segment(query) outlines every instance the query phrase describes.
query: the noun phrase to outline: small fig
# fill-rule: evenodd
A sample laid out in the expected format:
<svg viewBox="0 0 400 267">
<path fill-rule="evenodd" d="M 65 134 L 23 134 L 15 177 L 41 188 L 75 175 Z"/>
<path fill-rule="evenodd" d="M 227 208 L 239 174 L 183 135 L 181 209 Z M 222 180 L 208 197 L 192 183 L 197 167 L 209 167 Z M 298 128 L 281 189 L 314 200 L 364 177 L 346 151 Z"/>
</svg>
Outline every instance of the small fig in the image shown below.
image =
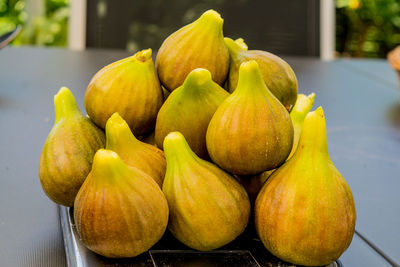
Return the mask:
<svg viewBox="0 0 400 267">
<path fill-rule="evenodd" d="M 290 111 L 296 101 L 298 88 L 297 80 L 295 74 L 289 64 L 279 57 L 269 52 L 258 50 L 248 50 L 243 41 L 238 40 L 234 41 L 229 38 L 225 38 L 225 43 L 229 51 L 230 56 L 229 85 L 229 91 L 233 92 L 236 88 L 238 81 L 238 74 L 241 63 L 251 60 L 256 60 L 259 65 L 264 81 L 269 89 L 281 103 L 285 106 L 288 111 Z"/>
<path fill-rule="evenodd" d="M 183 83 L 186 77 L 193 69 L 200 68 L 204 68 L 210 71 L 214 81 L 222 86 L 228 74 L 229 62 L 229 53 L 224 43 L 223 36 L 223 20 L 217 12 L 213 10 L 209 10 L 204 13 L 194 22 L 183 27 L 169 36 L 162 44 L 157 54 L 156 63 L 157 72 L 161 82 L 169 91 L 173 91 Z"/>
<path fill-rule="evenodd" d="M 288 262 L 299 265 L 314 266 L 326 265 L 338 259 L 341 255 L 350 245 L 355 229 L 356 212 L 352 193 L 348 185 L 331 161 L 328 153 L 325 120 L 323 111 L 321 107 L 306 116 L 298 147 L 292 158 L 274 172 L 265 183 L 257 198 L 255 208 L 255 223 L 257 232 L 265 247 L 274 255 Z"/>
<path fill-rule="evenodd" d="M 311 94 L 307 96 L 303 94 L 299 94 L 296 101 L 295 105 L 291 111 L 290 113 L 290 117 L 291 117 L 294 129 L 294 140 L 292 149 L 290 154 L 289 155 L 287 160 L 291 158 L 296 150 L 300 136 L 300 135 L 303 125 L 304 120 L 306 116 L 310 111 L 313 105 L 315 96 L 315 93 L 311 93 Z"/>
<path fill-rule="evenodd" d="M 108 120 L 106 126 L 106 148 L 117 153 L 125 163 L 138 169 L 144 172 L 154 179 L 161 188 L 163 181 L 165 175 L 166 167 L 166 162 L 163 151 L 149 144 L 144 143 L 138 140 L 131 132 L 128 125 L 118 113 L 114 113 Z"/>
<path fill-rule="evenodd" d="M 104 129 L 108 119 L 113 113 L 118 112 L 126 121 L 135 135 L 138 136 L 144 135 L 154 129 L 157 114 L 163 102 L 163 94 L 152 60 L 152 49 L 146 49 L 141 51 L 130 57 L 120 60 L 109 65 L 97 72 L 90 82 L 86 90 L 84 102 L 86 111 L 92 120 L 99 126 Z"/>
<path fill-rule="evenodd" d="M 76 194 L 90 171 L 94 154 L 99 149 L 104 147 L 105 141 L 104 133 L 88 118 L 81 113 L 70 90 L 63 86 L 54 97 L 55 113 L 55 123 L 42 149 L 39 166 L 39 175 L 42 188 L 50 199 L 58 204 L 71 207 L 73 205 Z"/>
<path fill-rule="evenodd" d="M 161 148 L 165 137 L 168 133 L 175 131 L 181 132 L 185 137 L 189 145 L 196 154 L 204 159 L 208 157 L 206 145 L 206 133 L 208 125 L 216 109 L 229 94 L 211 79 L 211 75 L 208 70 L 199 68 L 192 71 L 187 77 L 183 85 L 175 90 L 171 94 L 161 108 L 158 114 L 156 124 L 155 137 L 157 146 Z"/>
<path fill-rule="evenodd" d="M 237 88 L 218 108 L 211 120 L 207 130 L 206 139 L 207 147 L 210 157 L 217 165 L 230 172 L 239 175 L 252 175 L 276 168 L 284 162 L 289 154 L 292 147 L 293 139 L 293 126 L 288 112 L 283 106 L 270 92 L 264 82 L 260 70 L 256 61 L 252 60 L 247 62 L 242 63 L 239 73 L 239 80 Z"/>
<path fill-rule="evenodd" d="M 95 155 L 92 169 L 77 195 L 74 206 L 74 218 L 77 231 L 84 245 L 91 250 L 106 257 L 134 257 L 146 251 L 154 245 L 163 235 L 167 226 L 168 218 L 168 204 L 160 188 L 152 178 L 140 170 L 125 164 L 115 152 L 108 150 L 101 149 Z"/>
<path fill-rule="evenodd" d="M 250 203 L 245 190 L 234 178 L 213 164 L 199 158 L 190 148 L 183 135 L 178 132 L 173 132 L 168 134 L 164 141 L 164 148 L 167 161 L 167 171 L 163 186 L 163 191 L 167 199 L 170 211 L 169 229 L 176 238 L 188 246 L 198 250 L 205 251 L 218 248 L 230 242 L 243 232 L 248 222 L 250 211 Z"/>
</svg>

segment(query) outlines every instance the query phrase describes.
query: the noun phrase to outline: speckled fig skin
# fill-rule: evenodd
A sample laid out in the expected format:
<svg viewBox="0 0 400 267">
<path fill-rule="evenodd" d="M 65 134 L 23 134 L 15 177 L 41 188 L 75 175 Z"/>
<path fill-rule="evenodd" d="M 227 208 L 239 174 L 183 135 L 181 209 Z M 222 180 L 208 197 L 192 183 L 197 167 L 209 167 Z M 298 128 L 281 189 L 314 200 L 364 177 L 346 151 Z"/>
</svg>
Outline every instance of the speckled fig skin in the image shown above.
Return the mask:
<svg viewBox="0 0 400 267">
<path fill-rule="evenodd" d="M 103 256 L 113 258 L 134 257 L 150 249 L 163 235 L 167 227 L 169 211 L 167 202 L 160 188 L 152 178 L 140 170 L 125 164 L 115 152 L 108 150 L 101 149 L 95 155 L 92 169 L 77 195 L 74 206 L 74 217 L 76 228 L 81 240 L 87 248 Z"/>
<path fill-rule="evenodd" d="M 90 171 L 94 154 L 99 149 L 104 147 L 105 143 L 105 137 L 103 132 L 89 119 L 81 113 L 72 94 L 67 88 L 63 87 L 59 91 L 54 97 L 55 113 L 55 123 L 44 144 L 41 154 L 39 166 L 39 176 L 42 187 L 45 192 L 50 199 L 58 204 L 71 207 L 73 205 L 76 194 Z"/>
<path fill-rule="evenodd" d="M 139 141 L 132 133 L 128 125 L 118 113 L 114 113 L 108 120 L 106 126 L 106 148 L 117 153 L 126 164 L 135 167 L 144 172 L 154 179 L 161 188 L 163 181 L 165 175 L 166 167 L 166 162 L 164 152 L 154 146 Z"/>
<path fill-rule="evenodd" d="M 156 64 L 157 73 L 162 85 L 170 91 L 172 91 L 182 85 L 186 77 L 193 69 L 200 68 L 204 68 L 210 71 L 215 82 L 222 86 L 227 77 L 229 66 L 229 53 L 224 43 L 223 36 L 223 20 L 219 14 L 213 10 L 208 10 L 194 22 L 183 27 L 169 36 L 163 43 L 157 53 Z"/>
<path fill-rule="evenodd" d="M 292 158 L 274 172 L 265 183 L 257 198 L 255 208 L 255 223 L 257 232 L 265 247 L 274 255 L 286 261 L 297 265 L 314 266 L 326 265 L 338 259 L 345 250 L 349 247 L 355 230 L 356 212 L 352 193 L 348 185 L 336 168 L 329 157 L 326 136 L 326 130 L 324 114 L 321 107 L 315 111 L 309 113 L 305 119 L 298 148 Z"/>
<path fill-rule="evenodd" d="M 207 148 L 210 156 L 213 161 L 222 168 L 234 174 L 241 175 L 254 175 L 264 171 L 273 169 L 279 166 L 285 161 L 291 150 L 293 141 L 293 126 L 288 112 L 279 101 L 272 94 L 268 89 L 263 80 L 260 70 L 256 61 L 252 60 L 247 62 L 242 63 L 239 73 L 239 80 L 237 88 L 218 108 L 211 120 L 207 131 L 206 138 Z"/>
<path fill-rule="evenodd" d="M 182 134 L 178 132 L 172 132 L 164 139 L 164 149 L 167 161 L 167 171 L 163 186 L 163 191 L 167 199 L 170 211 L 169 229 L 176 238 L 191 248 L 202 251 L 206 251 L 218 248 L 232 241 L 243 232 L 248 222 L 250 213 L 250 203 L 245 190 L 234 178 L 213 164 L 199 158 L 190 148 Z"/>
<path fill-rule="evenodd" d="M 156 116 L 163 102 L 163 94 L 152 60 L 152 53 L 151 49 L 141 51 L 130 57 L 120 60 L 109 65 L 97 72 L 90 82 L 86 90 L 84 102 L 86 111 L 92 120 L 99 126 L 104 129 L 108 119 L 113 113 L 117 112 L 126 120 L 132 131 L 137 136 L 141 136 L 153 130 L 155 125 Z"/>
<path fill-rule="evenodd" d="M 208 125 L 214 113 L 218 107 L 229 94 L 217 84 L 212 81 L 210 71 L 200 68 L 192 71 L 187 77 L 183 85 L 173 91 L 161 108 L 158 114 L 156 123 L 155 138 L 157 146 L 161 148 L 165 137 L 169 132 L 178 131 L 182 133 L 193 151 L 200 157 L 207 159 L 208 155 L 206 145 L 206 133 Z"/>
<path fill-rule="evenodd" d="M 290 112 L 296 101 L 298 89 L 297 79 L 292 69 L 289 64 L 279 57 L 269 52 L 258 50 L 248 50 L 246 44 L 243 45 L 243 40 L 238 40 L 234 41 L 229 38 L 224 38 L 225 42 L 230 54 L 230 66 L 228 83 L 229 91 L 233 92 L 236 88 L 238 81 L 238 74 L 241 63 L 251 60 L 256 60 L 259 65 L 262 74 L 265 82 L 268 88 L 285 107 Z"/>
<path fill-rule="evenodd" d="M 286 160 L 288 160 L 292 157 L 295 152 L 297 148 L 304 120 L 306 116 L 313 106 L 315 95 L 316 94 L 312 93 L 307 96 L 303 94 L 298 94 L 297 100 L 295 105 L 291 111 L 290 114 L 294 129 L 294 140 L 291 152 Z M 265 182 L 268 178 L 275 170 L 275 169 L 266 171 L 259 175 L 249 178 L 250 179 L 260 180 Z M 255 186 L 253 186 L 252 191 L 258 193 L 264 183 L 251 182 L 251 184 L 259 186 L 258 191 L 257 191 Z"/>
</svg>

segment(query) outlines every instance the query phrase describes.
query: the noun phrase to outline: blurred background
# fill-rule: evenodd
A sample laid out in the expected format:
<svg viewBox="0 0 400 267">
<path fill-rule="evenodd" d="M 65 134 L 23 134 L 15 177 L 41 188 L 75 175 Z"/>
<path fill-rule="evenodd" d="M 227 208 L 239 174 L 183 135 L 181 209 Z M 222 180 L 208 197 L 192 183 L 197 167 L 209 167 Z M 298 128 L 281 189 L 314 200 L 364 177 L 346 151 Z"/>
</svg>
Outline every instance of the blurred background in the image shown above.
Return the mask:
<svg viewBox="0 0 400 267">
<path fill-rule="evenodd" d="M 316 56 L 328 59 L 336 57 L 355 57 L 384 58 L 391 49 L 400 44 L 400 0 L 288 0 L 284 1 L 262 0 L 203 0 L 199 1 L 179 0 L 117 0 L 0 0 L 0 36 L 15 29 L 20 24 L 23 29 L 12 42 L 12 46 L 27 45 L 63 47 L 73 49 L 100 48 L 127 49 L 131 52 L 150 47 L 156 50 L 167 36 L 182 26 L 194 20 L 205 10 L 212 8 L 220 12 L 225 20 L 224 35 L 235 38 L 243 37 L 251 49 L 260 49 L 279 54 Z"/>
</svg>

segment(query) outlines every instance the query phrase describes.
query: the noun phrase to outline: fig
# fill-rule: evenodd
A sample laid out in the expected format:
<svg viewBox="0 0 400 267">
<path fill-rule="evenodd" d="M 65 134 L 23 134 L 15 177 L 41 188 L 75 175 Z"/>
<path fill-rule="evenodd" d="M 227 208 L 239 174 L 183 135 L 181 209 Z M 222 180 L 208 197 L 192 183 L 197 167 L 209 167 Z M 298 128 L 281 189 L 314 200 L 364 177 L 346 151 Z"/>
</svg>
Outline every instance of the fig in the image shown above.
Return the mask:
<svg viewBox="0 0 400 267">
<path fill-rule="evenodd" d="M 195 21 L 183 27 L 169 36 L 162 44 L 157 54 L 156 61 L 156 67 L 159 79 L 164 87 L 171 91 L 181 86 L 188 74 L 193 70 L 197 68 L 205 68 L 211 72 L 212 78 L 215 82 L 222 86 L 227 77 L 229 66 L 229 53 L 224 43 L 223 36 L 223 20 L 217 12 L 213 10 L 209 10 L 204 13 Z"/>
<path fill-rule="evenodd" d="M 212 81 L 210 72 L 206 69 L 198 68 L 189 73 L 182 86 L 173 91 L 161 108 L 158 114 L 156 122 L 155 138 L 157 146 L 161 148 L 165 137 L 169 132 L 178 131 L 184 135 L 192 150 L 200 157 L 207 159 L 208 155 L 206 145 L 206 133 L 208 125 L 213 115 L 217 108 L 229 94 L 216 83 Z"/>
<path fill-rule="evenodd" d="M 44 191 L 50 199 L 58 204 L 71 207 L 73 205 L 76 194 L 90 171 L 94 155 L 97 150 L 104 147 L 105 143 L 105 137 L 103 132 L 88 118 L 81 113 L 72 93 L 68 88 L 62 87 L 54 97 L 55 115 L 55 123 L 46 140 L 41 153 L 39 167 L 39 176 L 42 187 Z"/>
<path fill-rule="evenodd" d="M 239 79 L 237 88 L 218 108 L 211 120 L 207 130 L 206 139 L 207 148 L 210 156 L 213 161 L 222 168 L 234 174 L 241 175 L 254 175 L 264 171 L 273 169 L 279 166 L 285 161 L 291 150 L 293 141 L 293 126 L 288 112 L 284 107 L 269 90 L 264 81 L 260 70 L 258 64 L 255 60 L 242 63 L 239 72 Z"/>
<path fill-rule="evenodd" d="M 108 119 L 113 113 L 118 112 L 126 121 L 135 135 L 140 136 L 146 134 L 154 129 L 157 114 L 163 102 L 163 94 L 152 60 L 152 49 L 146 49 L 141 51 L 130 57 L 115 62 L 105 67 L 95 74 L 88 86 L 85 95 L 84 102 L 85 108 L 90 118 L 99 126 L 104 129 Z"/>
<path fill-rule="evenodd" d="M 166 162 L 163 151 L 149 144 L 139 141 L 132 133 L 128 125 L 122 117 L 118 113 L 114 113 L 108 120 L 106 124 L 106 148 L 117 153 L 125 163 L 142 171 L 154 179 L 161 188 L 163 181 L 165 175 L 166 167 Z"/>
<path fill-rule="evenodd" d="M 311 93 L 311 94 L 307 96 L 303 94 L 298 94 L 298 96 L 295 105 L 291 111 L 290 113 L 290 117 L 291 117 L 294 129 L 294 140 L 292 149 L 290 154 L 289 155 L 287 160 L 291 158 L 296 150 L 300 136 L 300 135 L 303 125 L 304 120 L 306 116 L 310 111 L 313 105 L 315 96 L 315 93 Z"/>
<path fill-rule="evenodd" d="M 274 255 L 284 260 L 297 265 L 316 266 L 326 265 L 336 260 L 349 247 L 355 230 L 356 212 L 353 197 L 350 188 L 329 157 L 327 143 L 325 119 L 323 109 L 320 107 L 306 116 L 298 147 L 292 158 L 274 172 L 265 183 L 256 200 L 255 211 L 255 223 L 257 232 L 265 247 Z"/>
<path fill-rule="evenodd" d="M 233 92 L 236 88 L 238 81 L 239 70 L 241 63 L 251 60 L 256 60 L 259 65 L 262 75 L 267 86 L 275 96 L 286 108 L 289 112 L 291 110 L 296 101 L 298 88 L 297 79 L 295 74 L 289 64 L 279 57 L 269 52 L 258 50 L 248 50 L 243 41 L 238 40 L 234 41 L 229 38 L 224 38 L 225 43 L 229 51 L 230 57 L 230 63 L 228 83 L 229 91 Z"/>
<path fill-rule="evenodd" d="M 189 247 L 202 251 L 206 251 L 218 248 L 230 242 L 243 232 L 248 222 L 250 211 L 250 203 L 245 190 L 234 178 L 213 164 L 199 158 L 190 148 L 183 135 L 178 132 L 170 132 L 164 140 L 164 147 L 167 163 L 167 170 L 163 186 L 163 191 L 167 199 L 170 211 L 169 229 L 176 238 Z"/>
<path fill-rule="evenodd" d="M 93 167 L 75 198 L 74 211 L 74 218 L 77 231 L 83 244 L 89 249 L 106 257 L 134 257 L 148 250 L 162 237 L 166 229 L 168 221 L 168 204 L 161 190 L 155 181 L 148 175 L 136 168 L 129 166 L 122 161 L 118 154 L 110 150 L 101 149 L 94 155 Z"/>
</svg>

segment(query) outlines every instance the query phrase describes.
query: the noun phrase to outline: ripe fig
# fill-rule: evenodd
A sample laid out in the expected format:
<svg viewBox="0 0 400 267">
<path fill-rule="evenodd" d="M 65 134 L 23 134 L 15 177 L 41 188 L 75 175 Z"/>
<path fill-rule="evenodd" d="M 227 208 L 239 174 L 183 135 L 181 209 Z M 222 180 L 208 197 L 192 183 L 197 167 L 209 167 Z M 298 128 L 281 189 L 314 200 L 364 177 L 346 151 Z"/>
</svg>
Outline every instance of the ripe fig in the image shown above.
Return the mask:
<svg viewBox="0 0 400 267">
<path fill-rule="evenodd" d="M 211 72 L 212 78 L 215 82 L 222 86 L 227 77 L 229 65 L 229 53 L 224 43 L 223 36 L 223 20 L 217 12 L 213 10 L 209 10 L 204 13 L 194 22 L 183 27 L 169 36 L 162 44 L 157 54 L 156 63 L 156 67 L 159 78 L 164 87 L 171 91 L 182 85 L 186 77 L 193 69 L 200 68 L 205 68 Z"/>
<path fill-rule="evenodd" d="M 355 229 L 356 212 L 352 193 L 347 183 L 332 163 L 328 153 L 325 120 L 323 111 L 321 107 L 306 116 L 298 147 L 292 158 L 274 172 L 265 183 L 257 198 L 255 208 L 255 223 L 257 232 L 265 247 L 274 255 L 293 264 L 311 266 L 319 266 L 328 264 L 336 260 L 350 246 Z"/>
<path fill-rule="evenodd" d="M 176 238 L 188 246 L 198 250 L 205 251 L 218 248 L 230 242 L 243 232 L 248 222 L 250 211 L 250 203 L 245 190 L 234 178 L 213 164 L 199 158 L 190 148 L 183 135 L 178 132 L 173 132 L 168 134 L 164 141 L 164 149 L 167 161 L 167 171 L 163 186 L 163 191 L 167 199 L 170 211 L 169 229 Z"/>
<path fill-rule="evenodd" d="M 297 100 L 294 107 L 293 108 L 290 113 L 290 117 L 291 117 L 294 129 L 294 140 L 292 149 L 290 154 L 289 155 L 287 160 L 291 158 L 296 150 L 300 136 L 303 125 L 304 120 L 306 116 L 310 111 L 312 107 L 314 102 L 315 95 L 316 94 L 312 93 L 311 94 L 307 96 L 303 94 L 298 94 Z"/>
<path fill-rule="evenodd" d="M 229 94 L 211 79 L 211 74 L 208 70 L 199 68 L 192 71 L 185 80 L 184 84 L 171 93 L 171 94 L 161 108 L 158 114 L 156 124 L 155 137 L 157 146 L 161 148 L 165 137 L 169 133 L 175 131 L 182 132 L 193 151 L 199 156 L 207 159 L 208 155 L 206 145 L 206 133 L 208 125 L 214 113 L 218 107 Z"/>
<path fill-rule="evenodd" d="M 298 88 L 297 79 L 292 69 L 289 64 L 279 57 L 269 52 L 258 50 L 247 50 L 247 46 L 243 46 L 243 42 L 239 40 L 234 41 L 229 38 L 224 38 L 226 46 L 228 47 L 230 56 L 230 66 L 228 83 L 230 92 L 233 92 L 236 88 L 238 81 L 238 74 L 241 63 L 251 60 L 256 60 L 259 65 L 263 78 L 267 86 L 275 96 L 285 107 L 289 112 L 296 101 Z"/>
<path fill-rule="evenodd" d="M 72 207 L 76 194 L 90 171 L 94 154 L 99 149 L 104 147 L 105 141 L 104 133 L 88 118 L 81 113 L 70 90 L 63 86 L 54 97 L 55 113 L 55 123 L 46 140 L 41 153 L 39 168 L 39 175 L 42 188 L 50 199 L 58 204 Z"/>
<path fill-rule="evenodd" d="M 237 88 L 218 108 L 211 120 L 207 132 L 206 137 L 207 149 L 212 160 L 222 168 L 232 173 L 239 175 L 252 175 L 276 168 L 284 162 L 289 154 L 292 147 L 293 139 L 293 126 L 288 112 L 278 100 L 274 97 L 265 84 L 260 70 L 256 61 L 252 60 L 247 62 L 242 63 L 239 73 L 239 80 Z"/>
<path fill-rule="evenodd" d="M 168 220 L 168 204 L 161 190 L 155 181 L 148 175 L 136 168 L 126 165 L 114 151 L 101 149 L 95 155 L 92 169 L 77 195 L 74 206 L 74 218 L 77 231 L 84 245 L 91 250 L 106 257 L 134 257 L 148 250 L 161 238 L 167 226 Z"/>
<path fill-rule="evenodd" d="M 144 172 L 154 179 L 161 189 L 166 169 L 166 162 L 163 151 L 149 144 L 139 141 L 131 132 L 128 125 L 118 113 L 114 113 L 108 120 L 106 126 L 106 148 L 117 153 L 125 163 L 138 169 Z"/>
<path fill-rule="evenodd" d="M 135 135 L 138 136 L 144 135 L 154 129 L 157 114 L 163 102 L 163 94 L 152 60 L 152 49 L 146 49 L 141 51 L 130 57 L 115 62 L 101 69 L 91 80 L 86 90 L 84 102 L 86 111 L 92 120 L 99 126 L 104 129 L 108 119 L 113 113 L 118 112 L 126 121 Z"/>
</svg>

